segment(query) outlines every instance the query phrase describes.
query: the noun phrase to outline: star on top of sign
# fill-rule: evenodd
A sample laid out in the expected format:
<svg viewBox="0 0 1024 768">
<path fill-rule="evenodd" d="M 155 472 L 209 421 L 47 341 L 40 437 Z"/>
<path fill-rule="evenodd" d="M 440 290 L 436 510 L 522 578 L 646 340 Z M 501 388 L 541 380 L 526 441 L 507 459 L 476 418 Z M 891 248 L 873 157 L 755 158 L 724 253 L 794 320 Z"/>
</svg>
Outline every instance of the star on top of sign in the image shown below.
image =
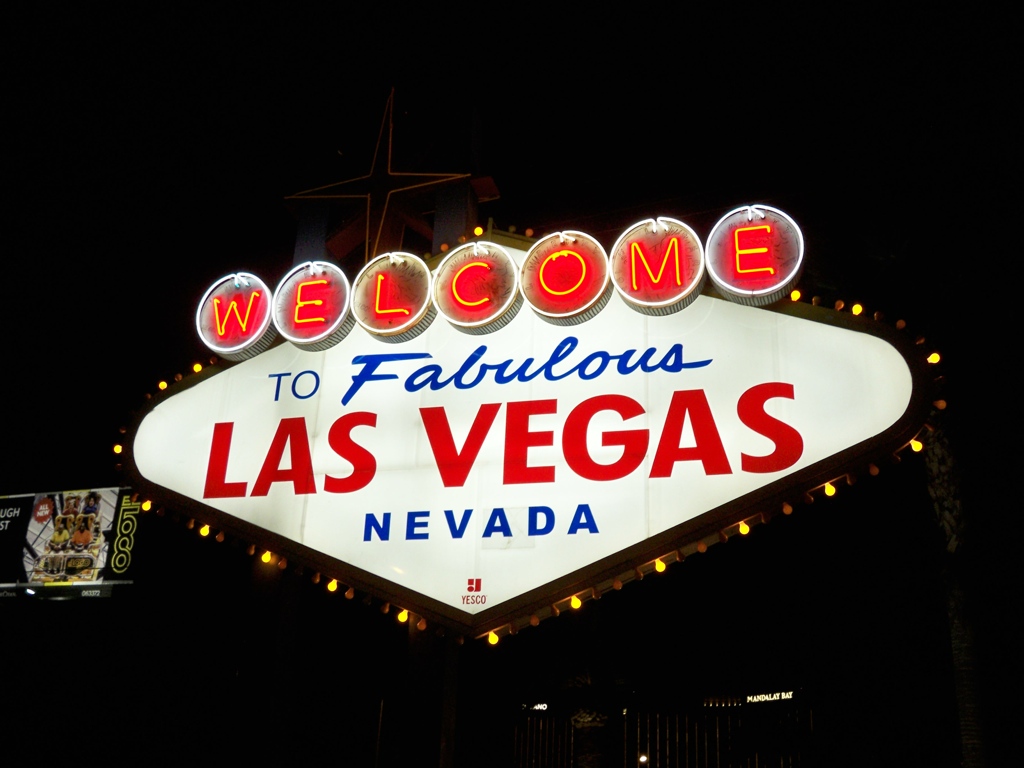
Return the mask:
<svg viewBox="0 0 1024 768">
<path fill-rule="evenodd" d="M 315 230 L 319 229 L 319 242 L 308 246 L 304 253 L 301 241 L 296 248 L 296 262 L 321 258 L 315 250 L 325 248 L 337 261 L 352 260 L 359 245 L 363 244 L 362 263 L 366 263 L 381 253 L 402 249 L 404 228 L 409 227 L 429 241 L 433 235 L 433 229 L 421 211 L 411 208 L 410 204 L 421 193 L 463 180 L 469 183 L 470 173 L 407 173 L 392 171 L 393 112 L 394 92 L 393 87 L 388 98 L 369 172 L 362 176 L 296 193 L 285 198 L 294 201 L 322 201 L 327 207 L 320 207 L 321 222 L 309 226 L 310 211 L 307 210 L 306 239 L 317 239 Z M 364 202 L 342 214 L 340 220 L 328 221 L 326 217 L 337 215 L 336 201 Z M 302 238 L 303 221 L 300 221 L 300 242 Z M 386 148 L 386 165 L 381 155 Z M 384 140 L 385 126 L 387 130 L 386 145 Z"/>
</svg>

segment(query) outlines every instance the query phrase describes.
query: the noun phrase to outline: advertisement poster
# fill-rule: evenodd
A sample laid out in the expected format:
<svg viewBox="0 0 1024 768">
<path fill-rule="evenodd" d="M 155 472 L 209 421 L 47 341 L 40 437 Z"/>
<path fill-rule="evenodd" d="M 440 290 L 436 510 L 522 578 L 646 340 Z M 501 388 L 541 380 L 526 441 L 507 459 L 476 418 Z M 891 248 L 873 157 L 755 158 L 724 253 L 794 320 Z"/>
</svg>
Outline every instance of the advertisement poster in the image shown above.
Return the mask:
<svg viewBox="0 0 1024 768">
<path fill-rule="evenodd" d="M 81 597 L 110 596 L 115 585 L 130 583 L 131 548 L 133 543 L 139 504 L 133 499 L 129 488 L 92 488 L 0 497 L 0 596 Z"/>
</svg>

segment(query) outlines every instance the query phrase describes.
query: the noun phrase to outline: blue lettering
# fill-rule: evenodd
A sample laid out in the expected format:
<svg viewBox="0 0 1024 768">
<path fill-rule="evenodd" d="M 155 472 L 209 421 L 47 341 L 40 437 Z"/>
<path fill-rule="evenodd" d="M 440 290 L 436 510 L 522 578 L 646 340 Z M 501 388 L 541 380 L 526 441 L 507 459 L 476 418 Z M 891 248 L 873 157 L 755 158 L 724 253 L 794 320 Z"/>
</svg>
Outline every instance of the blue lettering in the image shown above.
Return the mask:
<svg viewBox="0 0 1024 768">
<path fill-rule="evenodd" d="M 599 533 L 595 520 L 588 504 L 580 504 L 578 507 L 568 530 L 569 535 L 575 534 L 581 529 L 585 529 L 591 533 Z"/>
<path fill-rule="evenodd" d="M 407 513 L 406 540 L 425 540 L 429 538 L 429 534 L 425 530 L 421 531 L 419 529 L 425 529 L 428 523 L 429 511 L 416 511 Z"/>
<path fill-rule="evenodd" d="M 445 516 L 453 539 L 461 539 L 465 532 L 473 510 L 468 508 L 464 513 L 460 523 L 456 526 L 453 510 L 445 510 Z"/>
<path fill-rule="evenodd" d="M 342 405 L 347 405 L 362 385 L 370 381 L 379 381 L 399 378 L 397 374 L 378 374 L 374 372 L 383 362 L 430 358 L 430 353 L 390 353 L 392 354 L 360 355 L 353 358 L 353 364 L 363 366 L 357 373 L 352 376 L 352 384 L 344 394 L 341 401 Z"/>
<path fill-rule="evenodd" d="M 389 539 L 391 512 L 385 512 L 383 515 L 383 521 L 379 522 L 373 513 L 367 513 L 365 517 L 363 541 L 370 541 L 372 532 L 376 531 L 378 538 L 382 541 L 388 541 Z"/>
<path fill-rule="evenodd" d="M 281 386 L 281 382 L 283 377 L 291 376 L 291 372 L 284 372 L 286 373 L 269 374 L 268 377 L 271 378 L 277 378 L 276 386 L 275 389 L 274 402 L 278 402 L 280 393 Z"/>
<path fill-rule="evenodd" d="M 494 508 L 486 524 L 483 534 L 483 538 L 488 538 L 496 533 L 500 533 L 505 537 L 512 537 L 512 532 L 510 526 L 503 508 Z"/>
<path fill-rule="evenodd" d="M 320 379 L 317 373 L 312 370 L 299 372 L 292 381 L 291 389 L 293 396 L 298 399 L 307 399 L 313 396 L 318 390 L 320 383 Z M 312 389 L 307 395 L 300 395 L 297 391 L 296 386 L 300 378 L 307 375 L 311 375 L 314 380 Z"/>
<path fill-rule="evenodd" d="M 553 529 L 555 522 L 554 512 L 551 508 L 543 506 L 531 506 L 528 510 L 528 536 L 543 535 L 550 533 Z M 543 526 L 538 525 L 538 517 L 543 516 L 544 520 Z"/>
</svg>

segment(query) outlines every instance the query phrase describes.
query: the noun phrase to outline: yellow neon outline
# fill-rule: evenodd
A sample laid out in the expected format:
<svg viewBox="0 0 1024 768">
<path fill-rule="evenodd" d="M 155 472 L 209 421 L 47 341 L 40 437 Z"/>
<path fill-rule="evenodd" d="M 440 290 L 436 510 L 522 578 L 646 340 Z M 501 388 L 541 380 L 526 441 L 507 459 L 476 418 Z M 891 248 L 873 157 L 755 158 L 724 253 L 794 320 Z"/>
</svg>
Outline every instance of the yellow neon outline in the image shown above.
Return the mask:
<svg viewBox="0 0 1024 768">
<path fill-rule="evenodd" d="M 296 287 L 296 301 L 294 317 L 295 324 L 313 322 L 326 322 L 326 318 L 322 317 L 313 318 L 299 319 L 299 311 L 302 306 L 311 305 L 319 306 L 324 304 L 323 300 L 319 299 L 304 301 L 301 298 L 301 288 L 307 285 L 322 284 L 327 284 L 327 280 L 321 279 L 302 282 Z"/>
<path fill-rule="evenodd" d="M 490 271 L 491 267 L 488 263 L 478 261 L 469 263 L 463 266 L 452 279 L 451 284 L 452 289 L 455 299 L 461 304 L 468 307 L 477 306 L 491 300 L 488 296 L 474 302 L 469 302 L 462 299 L 456 287 L 456 282 L 463 272 L 469 268 L 476 266 L 483 267 Z"/>
<path fill-rule="evenodd" d="M 541 264 L 538 274 L 538 278 L 541 285 L 544 290 L 553 295 L 559 296 L 566 295 L 573 292 L 581 286 L 586 275 L 586 263 L 582 256 L 577 252 L 568 249 L 564 249 L 549 254 Z M 571 288 L 564 291 L 556 291 L 549 288 L 545 283 L 543 274 L 545 266 L 549 260 L 567 255 L 575 256 L 580 261 L 582 268 L 581 276 L 577 284 Z"/>
<path fill-rule="evenodd" d="M 254 290 L 250 295 L 244 321 L 241 317 L 238 310 L 237 302 L 233 299 L 229 305 L 223 322 L 221 322 L 219 311 L 219 307 L 221 299 L 217 297 L 214 298 L 214 306 L 215 322 L 218 336 L 223 337 L 226 331 L 226 324 L 233 310 L 240 326 L 242 333 L 246 332 L 246 328 L 250 315 L 253 304 L 253 300 L 260 295 L 260 291 Z"/>
<path fill-rule="evenodd" d="M 737 228 L 734 232 L 734 240 L 736 256 L 736 269 L 738 274 L 743 274 L 761 272 L 767 272 L 772 275 L 776 274 L 774 268 L 770 266 L 747 269 L 742 269 L 740 265 L 740 254 L 765 253 L 769 252 L 767 247 L 743 249 L 739 248 L 739 233 L 743 231 L 762 230 L 767 230 L 770 234 L 771 230 L 771 225 L 759 225 L 755 226 Z"/>
<path fill-rule="evenodd" d="M 375 311 L 377 314 L 398 313 L 403 313 L 408 316 L 411 312 L 407 309 L 402 308 L 390 309 L 381 309 L 379 305 L 380 303 L 380 294 L 381 284 L 384 278 L 383 273 L 378 273 L 377 278 L 375 305 Z"/>
<path fill-rule="evenodd" d="M 653 284 L 657 286 L 663 275 L 669 256 L 674 253 L 674 258 L 677 286 L 682 286 L 679 252 L 679 237 L 674 235 L 671 239 L 660 266 L 657 276 L 652 273 L 650 266 L 639 242 L 631 242 L 630 251 L 632 286 L 634 291 L 639 291 L 636 273 L 636 256 L 639 256 Z"/>
</svg>

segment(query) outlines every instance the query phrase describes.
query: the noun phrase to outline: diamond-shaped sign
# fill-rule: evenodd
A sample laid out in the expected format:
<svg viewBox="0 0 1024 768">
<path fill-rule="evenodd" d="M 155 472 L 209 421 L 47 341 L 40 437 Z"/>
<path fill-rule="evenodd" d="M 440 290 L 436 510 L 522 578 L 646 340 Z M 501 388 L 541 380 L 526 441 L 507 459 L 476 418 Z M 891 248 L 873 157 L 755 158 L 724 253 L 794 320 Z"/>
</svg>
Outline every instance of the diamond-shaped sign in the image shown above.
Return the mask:
<svg viewBox="0 0 1024 768">
<path fill-rule="evenodd" d="M 842 473 L 846 465 L 906 444 L 923 421 L 916 369 L 879 323 L 796 303 L 769 311 L 702 296 L 681 312 L 661 317 L 640 315 L 615 296 L 595 319 L 570 328 L 554 325 L 527 311 L 486 337 L 469 335 L 440 320 L 412 341 L 389 345 L 358 331 L 327 351 L 309 352 L 284 343 L 159 400 L 136 426 L 132 456 L 139 486 L 290 556 L 416 611 L 464 630 L 478 630 L 533 610 L 670 550 L 675 551 Z"/>
</svg>

